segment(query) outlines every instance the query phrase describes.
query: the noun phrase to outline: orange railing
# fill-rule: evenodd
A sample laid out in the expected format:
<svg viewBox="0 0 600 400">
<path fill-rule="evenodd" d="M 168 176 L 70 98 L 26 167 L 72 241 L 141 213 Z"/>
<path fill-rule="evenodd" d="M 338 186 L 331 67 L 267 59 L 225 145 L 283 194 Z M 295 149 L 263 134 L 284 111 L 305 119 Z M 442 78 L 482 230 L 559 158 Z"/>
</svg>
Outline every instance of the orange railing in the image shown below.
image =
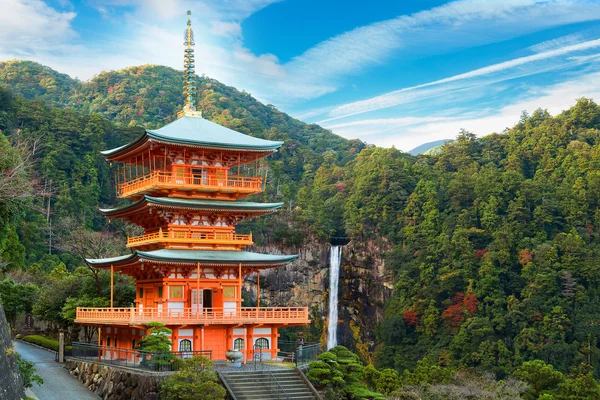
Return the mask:
<svg viewBox="0 0 600 400">
<path fill-rule="evenodd" d="M 183 231 L 170 230 L 166 232 L 159 231 L 159 232 L 133 237 L 127 238 L 127 247 L 132 247 L 147 244 L 160 242 L 194 244 L 229 244 L 246 246 L 253 244 L 252 238 L 252 234 L 245 235 L 243 234 L 235 234 L 231 232 L 219 232 Z"/>
<path fill-rule="evenodd" d="M 227 309 L 223 308 L 178 308 L 174 309 L 142 308 L 107 308 L 77 308 L 75 323 L 84 324 L 140 324 L 157 321 L 167 324 L 225 324 L 274 323 L 300 324 L 309 322 L 307 307 L 251 307 Z"/>
<path fill-rule="evenodd" d="M 257 177 L 234 176 L 230 175 L 221 177 L 209 177 L 198 175 L 177 176 L 172 174 L 158 171 L 155 171 L 148 174 L 117 185 L 117 196 L 123 197 L 137 193 L 158 186 L 162 186 L 172 188 L 183 188 L 188 187 L 203 188 L 213 190 L 241 189 L 246 192 L 260 192 L 262 189 L 262 178 Z"/>
</svg>

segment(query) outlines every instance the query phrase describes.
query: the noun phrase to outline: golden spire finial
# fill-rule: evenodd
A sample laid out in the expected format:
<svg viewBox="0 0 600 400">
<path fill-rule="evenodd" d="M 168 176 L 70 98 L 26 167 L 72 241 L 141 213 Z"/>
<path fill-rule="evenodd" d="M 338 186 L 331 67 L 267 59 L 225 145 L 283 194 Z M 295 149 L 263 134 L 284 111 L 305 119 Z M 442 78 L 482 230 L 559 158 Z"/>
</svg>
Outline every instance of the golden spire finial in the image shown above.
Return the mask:
<svg viewBox="0 0 600 400">
<path fill-rule="evenodd" d="M 183 110 L 178 114 L 178 118 L 184 115 L 202 116 L 197 112 L 194 103 L 195 103 L 196 89 L 195 71 L 194 50 L 193 48 L 194 44 L 194 35 L 191 26 L 191 11 L 187 10 L 187 14 L 188 18 L 187 27 L 184 33 L 184 37 L 185 41 L 184 44 L 186 47 L 184 51 L 184 91 L 185 101 Z"/>
</svg>

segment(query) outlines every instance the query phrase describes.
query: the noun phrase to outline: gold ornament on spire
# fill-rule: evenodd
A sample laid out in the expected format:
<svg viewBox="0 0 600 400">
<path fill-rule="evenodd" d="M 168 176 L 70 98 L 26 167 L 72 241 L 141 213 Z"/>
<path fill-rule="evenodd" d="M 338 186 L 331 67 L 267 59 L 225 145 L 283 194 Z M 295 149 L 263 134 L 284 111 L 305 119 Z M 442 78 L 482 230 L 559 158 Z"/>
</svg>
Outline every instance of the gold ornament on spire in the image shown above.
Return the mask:
<svg viewBox="0 0 600 400">
<path fill-rule="evenodd" d="M 201 113 L 196 111 L 195 103 L 196 89 L 196 81 L 195 68 L 194 51 L 193 46 L 195 45 L 194 40 L 194 34 L 191 25 L 191 11 L 187 11 L 188 18 L 187 27 L 184 33 L 184 45 L 186 46 L 184 52 L 184 94 L 185 100 L 183 110 L 178 114 L 178 118 L 184 116 L 201 116 Z"/>
</svg>

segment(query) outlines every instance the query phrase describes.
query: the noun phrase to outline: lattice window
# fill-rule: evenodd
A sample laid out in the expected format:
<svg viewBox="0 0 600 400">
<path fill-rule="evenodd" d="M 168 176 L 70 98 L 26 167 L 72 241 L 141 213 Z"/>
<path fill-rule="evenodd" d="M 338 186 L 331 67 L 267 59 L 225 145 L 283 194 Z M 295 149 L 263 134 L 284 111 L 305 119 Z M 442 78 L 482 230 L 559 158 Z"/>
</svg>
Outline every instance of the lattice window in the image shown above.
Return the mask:
<svg viewBox="0 0 600 400">
<path fill-rule="evenodd" d="M 240 338 L 238 338 L 234 340 L 234 349 L 237 350 L 243 350 L 244 348 L 244 339 Z"/>
<path fill-rule="evenodd" d="M 260 349 L 269 349 L 269 340 L 265 338 L 258 338 L 255 343 L 255 348 Z"/>
<path fill-rule="evenodd" d="M 179 351 L 183 352 L 187 352 L 192 351 L 192 344 L 191 340 L 187 339 L 184 339 L 180 341 L 179 346 Z"/>
</svg>

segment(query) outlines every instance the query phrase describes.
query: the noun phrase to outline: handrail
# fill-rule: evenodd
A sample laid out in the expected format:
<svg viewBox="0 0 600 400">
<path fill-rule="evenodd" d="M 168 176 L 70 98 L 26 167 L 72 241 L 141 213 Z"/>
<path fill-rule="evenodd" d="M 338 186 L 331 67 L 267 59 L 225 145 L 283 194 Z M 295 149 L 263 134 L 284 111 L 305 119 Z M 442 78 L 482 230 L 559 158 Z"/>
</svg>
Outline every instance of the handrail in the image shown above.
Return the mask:
<svg viewBox="0 0 600 400">
<path fill-rule="evenodd" d="M 156 352 L 144 350 L 101 345 L 95 343 L 73 342 L 71 353 L 68 358 L 79 359 L 130 368 L 143 369 L 155 371 L 172 371 L 178 369 L 177 364 L 172 362 L 176 359 L 186 359 L 194 356 L 199 355 L 212 359 L 212 350 L 169 351 L 165 352 Z"/>
<path fill-rule="evenodd" d="M 169 241 L 167 242 L 180 241 L 184 241 L 187 243 L 212 243 L 233 244 L 245 242 L 251 244 L 252 242 L 252 234 L 237 234 L 229 232 L 209 232 L 198 230 L 179 231 L 173 230 L 169 230 L 165 232 L 163 231 L 132 237 L 128 237 L 127 242 L 127 247 L 146 242 Z"/>
<path fill-rule="evenodd" d="M 232 400 L 237 400 L 237 398 L 234 393 L 234 392 L 227 381 L 227 380 L 224 376 L 220 371 L 216 371 L 221 381 L 225 387 L 231 399 Z"/>
<path fill-rule="evenodd" d="M 107 321 L 117 323 L 141 323 L 154 321 L 173 322 L 183 321 L 190 322 L 230 323 L 236 321 L 251 323 L 255 321 L 270 322 L 281 322 L 308 321 L 308 307 L 248 307 L 233 309 L 220 307 L 204 308 L 175 308 L 169 309 L 147 308 L 140 309 L 132 307 L 126 308 L 94 307 L 78 307 L 76 313 L 76 323 Z"/>
<path fill-rule="evenodd" d="M 248 189 L 262 191 L 262 177 L 251 177 L 239 175 L 224 175 L 221 177 L 201 175 L 180 175 L 158 171 L 153 171 L 148 174 L 117 184 L 117 194 L 120 196 L 137 192 L 159 184 L 176 187 L 187 186 L 193 186 L 222 189 L 229 188 Z"/>
<path fill-rule="evenodd" d="M 271 383 L 274 380 L 279 387 L 280 391 L 277 395 L 277 399 L 281 398 L 280 397 L 279 394 L 282 393 L 286 396 L 284 397 L 289 400 L 290 398 L 285 390 L 275 376 L 270 370 L 266 370 L 266 372 L 270 375 L 271 379 Z M 271 386 L 270 389 L 271 393 L 273 396 L 273 391 Z"/>
<path fill-rule="evenodd" d="M 297 367 L 293 369 L 300 377 L 308 387 L 317 400 L 321 400 L 321 396 L 319 392 L 316 389 L 311 382 L 300 368 Z"/>
</svg>

